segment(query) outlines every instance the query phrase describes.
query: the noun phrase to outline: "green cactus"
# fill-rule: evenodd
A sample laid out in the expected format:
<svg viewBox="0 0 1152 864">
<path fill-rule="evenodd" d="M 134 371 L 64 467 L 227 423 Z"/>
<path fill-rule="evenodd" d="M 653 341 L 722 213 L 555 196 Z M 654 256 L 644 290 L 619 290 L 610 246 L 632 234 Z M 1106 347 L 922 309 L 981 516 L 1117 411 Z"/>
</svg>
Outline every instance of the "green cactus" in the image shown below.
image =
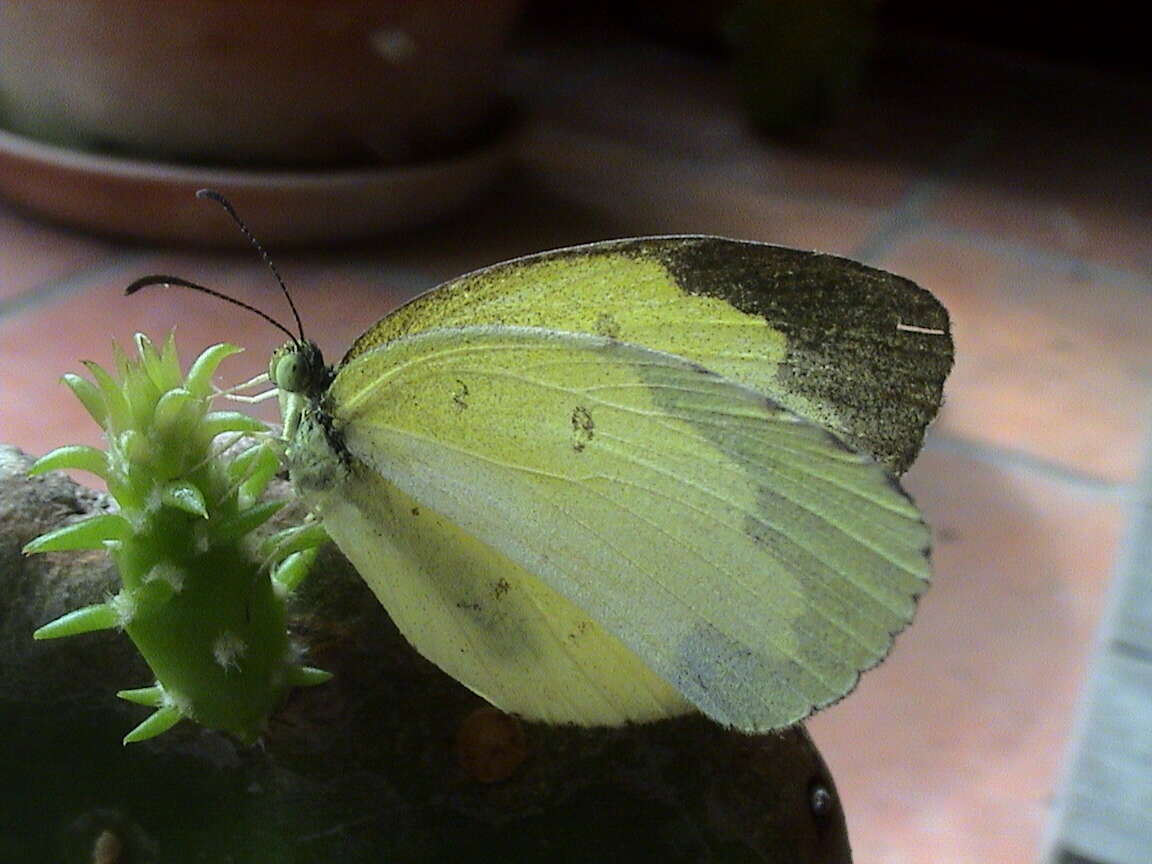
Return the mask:
<svg viewBox="0 0 1152 864">
<path fill-rule="evenodd" d="M 290 535 L 310 542 L 276 542 L 259 549 L 250 534 L 274 514 L 281 503 L 259 501 L 279 464 L 278 444 L 261 421 L 236 411 L 210 411 L 215 393 L 210 379 L 221 361 L 242 349 L 221 343 L 202 352 L 184 376 L 171 335 L 161 351 L 143 334 L 136 334 L 137 360 L 115 349 L 116 377 L 95 363 L 85 363 L 93 380 L 70 374 L 63 379 L 105 431 L 108 449 L 66 445 L 36 461 L 32 473 L 68 468 L 91 472 L 102 478 L 120 510 L 72 523 L 36 538 L 25 547 L 25 553 L 107 548 L 117 563 L 122 586 L 104 602 L 73 611 L 37 629 L 34 638 L 47 639 L 119 627 L 131 638 L 155 675 L 155 684 L 118 693 L 121 698 L 157 709 L 124 738 L 125 744 L 159 735 L 184 718 L 253 741 L 290 687 L 318 684 L 330 677 L 327 672 L 302 665 L 286 631 L 285 597 L 306 574 L 320 539 L 311 525 Z M 254 445 L 235 460 L 222 458 L 220 435 L 253 438 Z"/>
</svg>

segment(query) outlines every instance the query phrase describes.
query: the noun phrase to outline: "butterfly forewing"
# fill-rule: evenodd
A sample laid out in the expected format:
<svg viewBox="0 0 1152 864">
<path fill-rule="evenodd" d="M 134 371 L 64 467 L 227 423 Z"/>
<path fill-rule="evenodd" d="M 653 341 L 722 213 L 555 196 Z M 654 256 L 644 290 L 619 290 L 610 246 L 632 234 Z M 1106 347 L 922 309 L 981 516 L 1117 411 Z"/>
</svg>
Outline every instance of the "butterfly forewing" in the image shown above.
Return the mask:
<svg viewBox="0 0 1152 864">
<path fill-rule="evenodd" d="M 498 264 L 455 279 L 401 307 L 364 334 L 349 351 L 346 360 L 407 334 L 438 328 L 483 325 L 527 326 L 598 335 L 682 356 L 756 390 L 902 473 L 917 455 L 925 429 L 940 405 L 943 382 L 953 362 L 947 312 L 929 292 L 898 276 L 839 257 L 764 244 L 713 237 L 679 236 L 615 240 L 538 254 Z"/>
</svg>

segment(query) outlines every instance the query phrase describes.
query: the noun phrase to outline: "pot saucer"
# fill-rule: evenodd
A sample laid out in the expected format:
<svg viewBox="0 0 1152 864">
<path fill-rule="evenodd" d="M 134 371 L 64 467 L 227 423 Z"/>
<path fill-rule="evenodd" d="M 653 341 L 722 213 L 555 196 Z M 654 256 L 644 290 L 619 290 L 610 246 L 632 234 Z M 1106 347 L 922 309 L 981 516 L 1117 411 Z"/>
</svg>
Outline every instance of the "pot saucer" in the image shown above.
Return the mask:
<svg viewBox="0 0 1152 864">
<path fill-rule="evenodd" d="M 232 199 L 263 243 L 280 248 L 351 242 L 426 223 L 467 205 L 496 181 L 511 159 L 513 131 L 510 124 L 472 150 L 430 162 L 330 170 L 247 170 L 151 161 L 75 150 L 22 136 L 0 128 L 0 194 L 16 205 L 54 221 L 102 234 L 152 242 L 219 247 L 247 247 L 248 242 L 229 220 L 216 218 L 193 194 L 202 187 L 217 189 Z"/>
</svg>

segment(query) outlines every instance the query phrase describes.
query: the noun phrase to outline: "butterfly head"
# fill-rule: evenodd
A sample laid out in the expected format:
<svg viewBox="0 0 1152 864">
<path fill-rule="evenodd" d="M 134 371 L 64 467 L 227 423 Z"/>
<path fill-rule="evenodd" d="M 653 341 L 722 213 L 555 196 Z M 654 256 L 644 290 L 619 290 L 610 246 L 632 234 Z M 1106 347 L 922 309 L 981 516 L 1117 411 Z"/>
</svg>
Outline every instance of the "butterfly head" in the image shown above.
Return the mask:
<svg viewBox="0 0 1152 864">
<path fill-rule="evenodd" d="M 276 387 L 283 392 L 314 397 L 322 393 L 328 382 L 328 371 L 319 347 L 310 340 L 297 340 L 293 339 L 285 343 L 272 354 L 269 366 L 269 378 Z"/>
<path fill-rule="evenodd" d="M 285 343 L 273 353 L 269 365 L 269 378 L 279 392 L 279 399 L 284 425 L 284 436 L 287 441 L 294 440 L 306 407 L 320 397 L 327 386 L 330 376 L 319 347 L 310 340 L 293 339 Z"/>
</svg>

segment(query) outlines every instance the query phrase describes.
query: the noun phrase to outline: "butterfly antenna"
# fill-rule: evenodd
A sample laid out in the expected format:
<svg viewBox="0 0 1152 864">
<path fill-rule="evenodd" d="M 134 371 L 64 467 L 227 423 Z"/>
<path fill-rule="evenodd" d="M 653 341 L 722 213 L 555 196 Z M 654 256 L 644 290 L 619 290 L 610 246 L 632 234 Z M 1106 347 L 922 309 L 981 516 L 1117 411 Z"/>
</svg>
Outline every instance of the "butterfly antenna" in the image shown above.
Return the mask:
<svg viewBox="0 0 1152 864">
<path fill-rule="evenodd" d="M 221 206 L 228 214 L 259 254 L 271 272 L 281 288 L 292 311 L 299 334 L 299 342 L 305 341 L 301 320 L 290 293 L 281 275 L 270 256 L 256 237 L 240 217 L 231 203 L 225 196 L 213 189 L 203 188 L 195 193 L 198 198 L 212 200 Z"/>
<path fill-rule="evenodd" d="M 168 275 L 156 274 L 141 277 L 133 281 L 125 290 L 125 295 L 131 295 L 146 287 L 158 285 L 183 287 L 202 292 L 252 312 L 264 319 L 283 332 L 295 342 L 299 343 L 300 339 L 283 325 L 264 312 L 248 304 L 222 293 L 182 278 Z"/>
</svg>

